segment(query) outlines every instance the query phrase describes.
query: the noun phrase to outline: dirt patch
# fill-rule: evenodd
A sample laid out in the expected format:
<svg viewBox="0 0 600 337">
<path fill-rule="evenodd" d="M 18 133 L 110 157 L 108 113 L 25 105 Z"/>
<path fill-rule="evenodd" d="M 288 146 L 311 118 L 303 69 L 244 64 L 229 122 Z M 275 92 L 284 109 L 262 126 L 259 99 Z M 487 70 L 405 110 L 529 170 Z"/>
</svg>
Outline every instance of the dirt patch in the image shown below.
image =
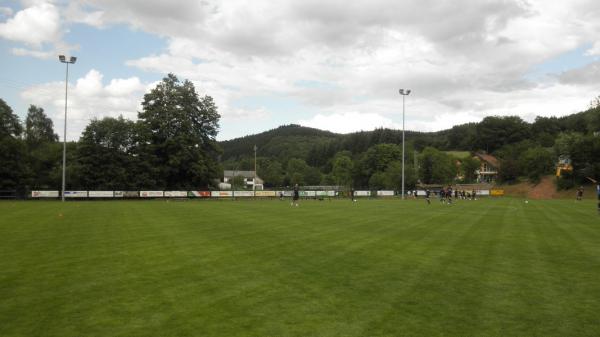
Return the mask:
<svg viewBox="0 0 600 337">
<path fill-rule="evenodd" d="M 554 178 L 551 176 L 547 176 L 542 178 L 540 182 L 531 189 L 527 195 L 528 199 L 552 199 L 558 197 Z"/>
<path fill-rule="evenodd" d="M 523 182 L 512 185 L 504 185 L 496 186 L 497 188 L 504 189 L 505 195 L 509 196 L 533 199 L 575 199 L 577 188 L 566 190 L 557 191 L 555 183 L 555 176 L 547 176 L 542 178 L 539 184 L 535 185 L 527 182 Z M 595 186 L 589 185 L 584 185 L 584 199 L 596 199 Z"/>
</svg>

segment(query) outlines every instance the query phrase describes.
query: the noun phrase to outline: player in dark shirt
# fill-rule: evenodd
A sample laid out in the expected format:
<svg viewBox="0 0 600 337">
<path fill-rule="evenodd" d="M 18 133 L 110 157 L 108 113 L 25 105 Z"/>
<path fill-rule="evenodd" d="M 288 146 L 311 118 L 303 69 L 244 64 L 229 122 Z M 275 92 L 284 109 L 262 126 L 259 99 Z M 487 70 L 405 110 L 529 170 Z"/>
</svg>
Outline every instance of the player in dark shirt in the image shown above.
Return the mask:
<svg viewBox="0 0 600 337">
<path fill-rule="evenodd" d="M 430 193 L 429 189 L 426 189 L 425 194 L 425 199 L 429 205 L 430 203 L 431 205 L 430 198 Z"/>
<path fill-rule="evenodd" d="M 581 201 L 582 200 L 583 192 L 584 191 L 583 186 L 580 186 L 577 191 L 576 199 L 577 201 Z"/>
<path fill-rule="evenodd" d="M 295 184 L 293 191 L 293 198 L 292 205 L 294 206 L 298 206 L 299 194 L 299 188 L 298 184 Z"/>
</svg>

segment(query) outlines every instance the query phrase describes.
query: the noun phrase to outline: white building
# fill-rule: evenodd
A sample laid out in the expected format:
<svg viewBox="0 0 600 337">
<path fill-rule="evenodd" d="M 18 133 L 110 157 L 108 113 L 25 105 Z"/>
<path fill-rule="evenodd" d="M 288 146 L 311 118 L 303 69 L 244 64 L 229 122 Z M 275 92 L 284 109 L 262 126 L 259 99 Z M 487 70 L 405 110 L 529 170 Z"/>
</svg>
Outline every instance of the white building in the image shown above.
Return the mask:
<svg viewBox="0 0 600 337">
<path fill-rule="evenodd" d="M 225 170 L 224 173 L 223 183 L 219 184 L 221 189 L 230 189 L 232 182 L 233 178 L 237 176 L 242 177 L 247 188 L 258 190 L 263 190 L 263 180 L 259 178 L 259 177 L 255 175 L 255 171 L 243 171 Z M 230 188 L 222 188 L 228 186 Z"/>
</svg>

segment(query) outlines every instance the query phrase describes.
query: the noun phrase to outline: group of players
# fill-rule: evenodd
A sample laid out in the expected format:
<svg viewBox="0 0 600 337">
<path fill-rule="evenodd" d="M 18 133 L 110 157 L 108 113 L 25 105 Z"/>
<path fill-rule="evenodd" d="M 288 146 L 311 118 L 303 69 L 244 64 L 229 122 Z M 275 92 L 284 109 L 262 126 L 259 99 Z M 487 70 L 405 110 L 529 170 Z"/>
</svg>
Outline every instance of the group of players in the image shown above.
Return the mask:
<svg viewBox="0 0 600 337">
<path fill-rule="evenodd" d="M 453 190 L 452 186 L 448 186 L 437 191 L 433 193 L 439 195 L 439 199 L 441 203 L 448 204 L 452 204 L 454 196 L 454 200 L 476 200 L 476 193 L 475 189 L 470 192 L 463 190 Z M 428 204 L 431 204 L 431 192 L 428 188 L 425 192 L 425 199 Z M 417 192 L 414 190 L 413 194 L 416 199 L 417 196 Z"/>
</svg>

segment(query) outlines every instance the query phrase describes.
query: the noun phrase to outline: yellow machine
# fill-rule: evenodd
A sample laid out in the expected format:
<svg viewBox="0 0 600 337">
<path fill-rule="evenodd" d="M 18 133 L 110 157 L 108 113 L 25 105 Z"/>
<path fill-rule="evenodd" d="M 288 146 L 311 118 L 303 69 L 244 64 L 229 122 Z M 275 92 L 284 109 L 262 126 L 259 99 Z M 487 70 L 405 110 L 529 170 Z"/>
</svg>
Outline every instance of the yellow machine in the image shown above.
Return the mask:
<svg viewBox="0 0 600 337">
<path fill-rule="evenodd" d="M 561 177 L 563 171 L 564 172 L 572 172 L 573 170 L 570 159 L 568 158 L 559 158 L 556 169 L 556 177 Z"/>
</svg>

